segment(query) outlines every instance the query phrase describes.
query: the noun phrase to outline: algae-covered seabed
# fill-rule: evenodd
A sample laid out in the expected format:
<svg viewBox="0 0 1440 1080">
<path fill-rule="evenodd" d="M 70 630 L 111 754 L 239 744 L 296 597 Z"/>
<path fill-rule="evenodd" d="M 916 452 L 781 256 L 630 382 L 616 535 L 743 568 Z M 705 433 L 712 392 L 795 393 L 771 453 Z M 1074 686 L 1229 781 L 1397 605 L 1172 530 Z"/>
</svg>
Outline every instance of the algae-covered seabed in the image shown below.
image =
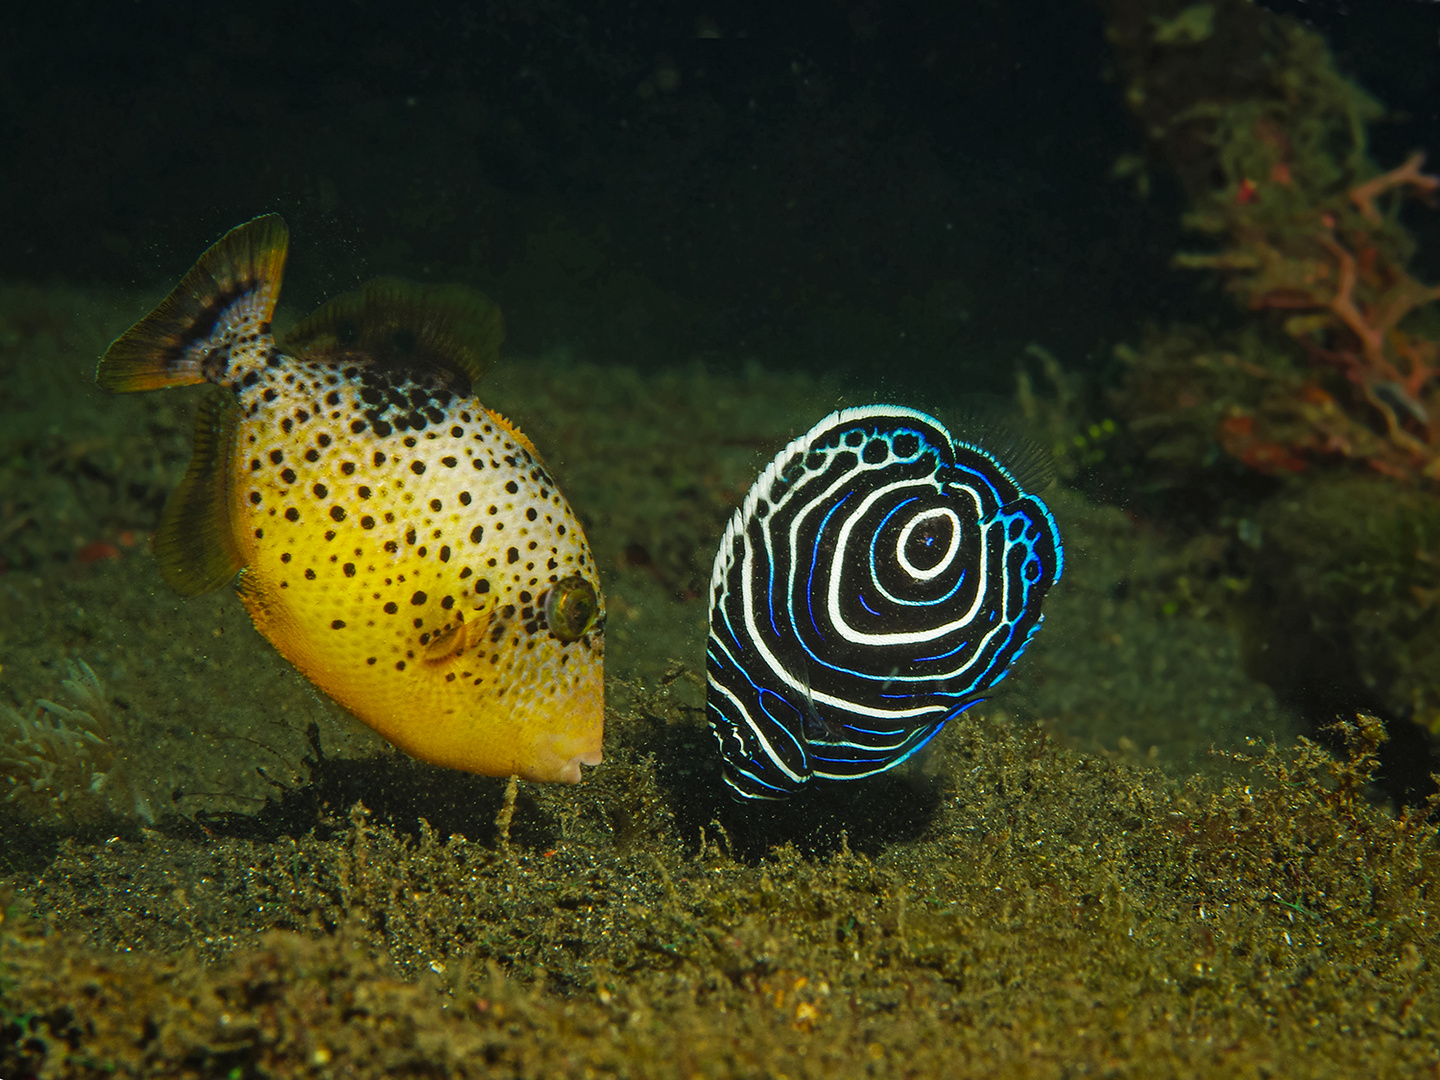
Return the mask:
<svg viewBox="0 0 1440 1080">
<path fill-rule="evenodd" d="M 483 401 L 520 421 L 559 475 L 605 569 L 609 614 L 606 761 L 575 788 L 522 785 L 506 841 L 496 824 L 504 783 L 443 772 L 405 760 L 313 690 L 254 631 L 230 592 L 182 602 L 161 583 L 145 539 L 188 454 L 189 392 L 107 397 L 91 385 L 97 353 L 156 298 L 22 286 L 0 293 L 0 701 L 17 717 L 94 727 L 107 737 L 80 768 L 57 758 L 53 782 L 1 804 L 0 1076 L 684 1076 L 1009 1075 L 1418 1076 L 1439 1070 L 1434 829 L 1371 803 L 1365 787 L 1377 727 L 1355 725 L 1345 766 L 1303 743 L 1267 690 L 1244 675 L 1237 638 L 1221 623 L 1167 611 L 1160 572 L 1170 554 L 1122 513 L 1055 487 L 1048 494 L 1068 541 L 1067 575 L 1047 602 L 1047 625 L 1000 695 L 952 725 L 909 770 L 766 807 L 734 806 L 723 794 L 703 711 L 704 592 L 712 550 L 727 515 L 770 454 L 854 391 L 725 359 L 657 374 L 513 356 L 480 387 Z M 100 680 L 86 695 L 81 660 Z"/>
</svg>

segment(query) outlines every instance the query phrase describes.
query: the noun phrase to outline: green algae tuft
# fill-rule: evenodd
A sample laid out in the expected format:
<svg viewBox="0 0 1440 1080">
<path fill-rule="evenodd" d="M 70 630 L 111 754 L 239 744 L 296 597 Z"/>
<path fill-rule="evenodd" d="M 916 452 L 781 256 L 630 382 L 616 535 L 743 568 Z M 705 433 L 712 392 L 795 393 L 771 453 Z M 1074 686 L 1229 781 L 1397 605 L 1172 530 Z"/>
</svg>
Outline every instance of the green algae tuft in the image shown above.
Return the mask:
<svg viewBox="0 0 1440 1080">
<path fill-rule="evenodd" d="M 556 1076 L 861 1076 L 876 1070 L 919 1076 L 968 1073 L 1060 1076 L 1085 1066 L 1117 1076 L 1254 1076 L 1283 1061 L 1285 1076 L 1417 1075 L 1440 1064 L 1430 1032 L 1440 1004 L 1440 942 L 1427 906 L 1440 866 L 1436 827 L 1422 811 L 1390 812 L 1369 799 L 1383 727 L 1364 715 L 1335 733 L 1351 750 L 1341 758 L 1306 740 L 1294 752 L 1263 744 L 1233 762 L 1237 777 L 1175 783 L 1156 772 L 1065 749 L 1046 735 L 967 717 L 943 737 L 930 765 L 935 800 L 920 835 L 886 845 L 874 858 L 851 849 L 838 821 L 833 852 L 808 856 L 792 841 L 755 860 L 735 858 L 740 818 L 684 833 L 654 774 L 655 759 L 624 747 L 596 772 L 579 804 L 543 795 L 515 812 L 547 819 L 545 848 L 398 831 L 357 804 L 328 840 L 311 835 L 265 841 L 142 834 L 139 840 L 64 849 L 45 874 L 15 889 L 31 910 L 0 925 L 0 1073 L 267 1076 L 353 1074 Z M 620 804 L 631 823 L 615 829 Z"/>
</svg>

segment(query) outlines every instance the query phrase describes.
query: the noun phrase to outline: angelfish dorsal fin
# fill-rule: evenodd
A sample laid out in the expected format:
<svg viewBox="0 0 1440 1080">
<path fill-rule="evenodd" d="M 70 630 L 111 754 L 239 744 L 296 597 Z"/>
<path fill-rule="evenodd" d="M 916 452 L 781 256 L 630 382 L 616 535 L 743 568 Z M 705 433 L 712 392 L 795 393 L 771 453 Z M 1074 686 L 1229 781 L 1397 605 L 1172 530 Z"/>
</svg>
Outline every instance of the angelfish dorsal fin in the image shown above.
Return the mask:
<svg viewBox="0 0 1440 1080">
<path fill-rule="evenodd" d="M 500 309 L 481 292 L 460 284 L 420 285 L 389 278 L 376 278 L 355 291 L 334 298 L 292 328 L 284 337 L 285 350 L 314 358 L 353 352 L 364 353 L 386 367 L 401 368 L 429 367 L 449 370 L 468 384 L 476 382 L 497 357 L 505 332 Z"/>
<path fill-rule="evenodd" d="M 1042 492 L 1056 479 L 1056 462 L 1053 450 L 1040 439 L 1038 432 L 1032 431 L 1003 399 L 983 394 L 970 394 L 963 397 L 945 416 L 951 431 L 961 440 L 984 451 L 1026 492 Z"/>
<path fill-rule="evenodd" d="M 181 595 L 192 596 L 216 590 L 229 582 L 244 563 L 235 541 L 231 509 L 232 461 L 238 412 L 229 393 L 217 390 L 203 398 L 196 416 L 193 454 L 185 475 L 167 501 L 154 538 L 154 552 L 164 580 Z"/>
</svg>

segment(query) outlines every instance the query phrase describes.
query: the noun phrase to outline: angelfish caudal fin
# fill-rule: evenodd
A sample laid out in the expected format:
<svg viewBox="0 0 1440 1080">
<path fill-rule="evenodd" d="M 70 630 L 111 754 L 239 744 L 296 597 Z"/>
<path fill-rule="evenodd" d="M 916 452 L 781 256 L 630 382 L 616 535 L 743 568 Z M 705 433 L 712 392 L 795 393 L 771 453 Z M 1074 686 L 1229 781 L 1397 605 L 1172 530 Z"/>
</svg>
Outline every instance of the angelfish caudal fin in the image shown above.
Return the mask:
<svg viewBox="0 0 1440 1080">
<path fill-rule="evenodd" d="M 105 389 L 118 392 L 140 391 L 219 380 L 227 368 L 230 346 L 249 334 L 268 334 L 280 285 L 288 244 L 288 227 L 277 214 L 260 216 L 229 231 L 201 257 L 180 283 L 158 307 L 109 346 L 99 365 L 96 382 Z"/>
</svg>

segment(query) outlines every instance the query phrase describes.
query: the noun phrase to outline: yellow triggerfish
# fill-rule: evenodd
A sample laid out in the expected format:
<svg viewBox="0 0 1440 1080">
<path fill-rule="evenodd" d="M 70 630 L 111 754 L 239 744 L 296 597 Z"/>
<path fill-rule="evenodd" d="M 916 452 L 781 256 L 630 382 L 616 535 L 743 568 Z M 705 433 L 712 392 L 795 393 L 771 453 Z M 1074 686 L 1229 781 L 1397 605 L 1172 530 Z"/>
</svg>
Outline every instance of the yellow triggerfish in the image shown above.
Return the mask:
<svg viewBox="0 0 1440 1080">
<path fill-rule="evenodd" d="M 161 572 L 178 593 L 197 596 L 234 579 L 258 630 L 320 688 L 399 748 L 434 764 L 484 774 L 576 783 L 582 766 L 600 763 L 603 726 L 603 603 L 598 575 L 580 524 L 526 435 L 471 396 L 471 385 L 498 351 L 503 332 L 499 310 L 474 290 L 378 280 L 321 308 L 277 343 L 270 327 L 289 241 L 283 219 L 269 214 L 233 229 L 209 250 L 161 305 L 109 346 L 96 377 L 106 390 L 128 392 L 202 383 L 215 384 L 197 412 L 193 461 L 163 512 L 153 543 Z"/>
</svg>

